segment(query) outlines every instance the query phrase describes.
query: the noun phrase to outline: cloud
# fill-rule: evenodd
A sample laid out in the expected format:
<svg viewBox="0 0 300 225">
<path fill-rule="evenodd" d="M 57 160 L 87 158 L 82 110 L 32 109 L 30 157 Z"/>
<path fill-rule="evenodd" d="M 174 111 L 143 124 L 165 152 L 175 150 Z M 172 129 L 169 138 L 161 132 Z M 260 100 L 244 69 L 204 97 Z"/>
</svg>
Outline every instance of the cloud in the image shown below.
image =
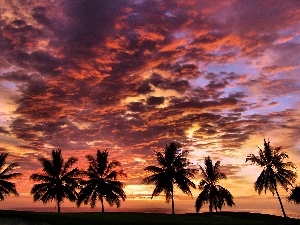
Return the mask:
<svg viewBox="0 0 300 225">
<path fill-rule="evenodd" d="M 164 103 L 164 97 L 158 97 L 152 96 L 147 99 L 147 104 L 150 105 L 159 105 Z"/>
<path fill-rule="evenodd" d="M 0 127 L 0 133 L 3 134 L 9 134 L 11 133 L 4 128 L 5 127 Z"/>
<path fill-rule="evenodd" d="M 3 6 L 3 12 L 0 16 L 0 81 L 5 101 L 14 103 L 9 115 L 5 111 L 0 116 L 0 120 L 10 124 L 0 127 L 0 134 L 14 139 L 14 146 L 19 152 L 32 151 L 19 160 L 23 162 L 33 156 L 47 155 L 50 149 L 59 147 L 65 150 L 66 155 L 77 154 L 83 156 L 92 149 L 108 148 L 112 156 L 120 157 L 124 165 L 130 172 L 131 182 L 138 183 L 140 178 L 139 172 L 145 163 L 153 163 L 153 149 L 163 149 L 166 143 L 174 140 L 182 143 L 185 148 L 191 150 L 195 158 L 204 153 L 222 157 L 239 155 L 241 147 L 257 134 L 263 136 L 278 129 L 284 129 L 290 138 L 297 136 L 297 101 L 299 86 L 298 75 L 298 55 L 297 2 L 293 1 L 278 2 L 226 1 L 170 1 L 162 3 L 155 1 L 102 1 L 65 0 L 44 2 L 27 1 L 23 6 L 16 2 L 6 2 Z M 239 167 L 232 163 L 224 169 L 231 175 L 239 172 Z M 37 166 L 37 161 L 30 161 L 31 165 Z M 297 149 L 297 142 L 290 148 Z M 145 162 L 135 161 L 143 158 Z M 283 100 L 290 95 L 289 101 Z"/>
<path fill-rule="evenodd" d="M 297 10 L 296 10 L 299 6 L 299 2 L 295 1 L 288 1 L 283 5 L 281 4 L 282 2 L 278 0 L 268 0 L 263 2 L 259 1 L 237 1 L 231 6 L 232 12 L 231 16 L 229 16 L 230 20 L 226 22 L 231 22 L 231 25 L 241 33 L 262 32 L 271 32 L 277 29 L 283 29 L 290 26 L 296 25 L 297 15 Z"/>
<path fill-rule="evenodd" d="M 272 73 L 276 73 L 284 71 L 290 71 L 295 69 L 298 67 L 288 66 L 282 67 L 274 65 L 273 66 L 263 67 L 263 72 Z"/>
</svg>

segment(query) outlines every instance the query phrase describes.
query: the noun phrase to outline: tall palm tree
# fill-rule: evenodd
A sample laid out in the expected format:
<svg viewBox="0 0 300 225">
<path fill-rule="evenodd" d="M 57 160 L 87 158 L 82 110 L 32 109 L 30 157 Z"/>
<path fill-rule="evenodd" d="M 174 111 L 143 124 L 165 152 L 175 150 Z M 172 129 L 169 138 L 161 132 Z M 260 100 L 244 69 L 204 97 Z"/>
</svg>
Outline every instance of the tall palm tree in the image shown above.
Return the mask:
<svg viewBox="0 0 300 225">
<path fill-rule="evenodd" d="M 100 200 L 102 207 L 102 212 L 104 212 L 104 199 L 108 202 L 110 206 L 115 205 L 120 208 L 121 200 L 125 201 L 126 195 L 123 189 L 124 185 L 121 181 L 117 180 L 118 176 L 122 176 L 125 175 L 120 168 L 121 164 L 117 161 L 108 162 L 108 150 L 103 151 L 97 150 L 96 157 L 88 155 L 86 157 L 89 163 L 88 171 L 83 171 L 83 175 L 87 177 L 87 180 L 82 180 L 81 182 L 82 188 L 79 194 L 77 204 L 79 207 L 81 203 L 87 204 L 89 203 L 92 208 L 96 206 L 96 201 Z"/>
<path fill-rule="evenodd" d="M 235 204 L 233 200 L 233 197 L 229 191 L 225 188 L 217 184 L 221 179 L 226 179 L 226 175 L 220 171 L 220 161 L 217 161 L 214 166 L 209 156 L 204 158 L 205 168 L 199 165 L 201 173 L 203 177 L 198 186 L 201 191 L 196 200 L 195 205 L 197 214 L 201 208 L 205 203 L 209 203 L 209 211 L 212 212 L 213 208 L 217 211 L 222 209 L 226 202 L 226 204 L 231 207 Z"/>
<path fill-rule="evenodd" d="M 41 182 L 32 186 L 31 194 L 33 194 L 34 201 L 40 200 L 44 203 L 54 200 L 56 203 L 59 214 L 60 212 L 61 204 L 65 198 L 70 200 L 72 202 L 76 201 L 78 196 L 76 190 L 79 186 L 80 179 L 79 176 L 79 168 L 71 168 L 78 159 L 74 157 L 70 157 L 65 163 L 61 153 L 61 149 L 56 150 L 52 150 L 51 159 L 49 159 L 42 157 L 38 159 L 43 167 L 43 173 L 36 173 L 31 175 L 30 178 L 34 181 Z"/>
<path fill-rule="evenodd" d="M 270 142 L 264 139 L 264 148 L 263 150 L 259 148 L 259 155 L 257 156 L 253 154 L 248 155 L 245 162 L 249 161 L 253 164 L 257 165 L 263 168 L 263 169 L 259 176 L 254 184 L 255 191 L 259 194 L 264 190 L 266 194 L 268 189 L 273 195 L 276 193 L 278 200 L 280 204 L 283 215 L 286 216 L 282 202 L 278 192 L 278 184 L 282 186 L 287 192 L 288 186 L 293 184 L 296 179 L 296 172 L 290 169 L 295 169 L 294 163 L 290 162 L 283 162 L 284 158 L 285 160 L 289 156 L 278 147 L 274 149 L 270 146 Z"/>
<path fill-rule="evenodd" d="M 293 202 L 296 204 L 300 204 L 300 186 L 295 186 L 297 187 L 294 187 L 291 191 L 290 195 L 288 197 L 288 201 Z"/>
<path fill-rule="evenodd" d="M 178 187 L 186 194 L 192 196 L 191 191 L 189 187 L 196 188 L 195 184 L 191 180 L 194 176 L 197 170 L 189 168 L 188 167 L 191 163 L 187 160 L 188 151 L 182 150 L 180 145 L 176 143 L 172 142 L 166 145 L 166 147 L 163 152 L 154 151 L 156 158 L 158 162 L 159 166 L 148 166 L 143 170 L 153 173 L 153 174 L 143 179 L 142 183 L 147 184 L 155 184 L 154 190 L 152 194 L 152 198 L 159 195 L 163 190 L 166 197 L 166 201 L 168 204 L 171 199 L 172 203 L 172 214 L 175 214 L 174 207 L 174 184 Z"/>
<path fill-rule="evenodd" d="M 6 166 L 6 159 L 8 155 L 8 153 L 1 153 L 0 156 L 0 201 L 3 201 L 4 199 L 4 195 L 7 195 L 11 193 L 17 196 L 18 196 L 18 191 L 17 193 L 16 187 L 14 183 L 8 181 L 8 180 L 21 176 L 21 173 L 8 173 L 17 167 L 18 165 L 17 163 L 13 163 L 9 164 Z"/>
</svg>

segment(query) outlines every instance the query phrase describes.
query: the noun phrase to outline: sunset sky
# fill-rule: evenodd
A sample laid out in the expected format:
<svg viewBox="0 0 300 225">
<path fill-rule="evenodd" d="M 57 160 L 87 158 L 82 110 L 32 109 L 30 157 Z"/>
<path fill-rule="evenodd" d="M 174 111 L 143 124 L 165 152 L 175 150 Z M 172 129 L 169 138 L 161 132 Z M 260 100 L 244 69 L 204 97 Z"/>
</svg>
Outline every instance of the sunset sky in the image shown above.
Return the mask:
<svg viewBox="0 0 300 225">
<path fill-rule="evenodd" d="M 42 168 L 37 159 L 42 156 L 48 157 L 52 149 L 61 148 L 64 158 L 75 156 L 79 158 L 78 167 L 82 169 L 87 167 L 86 154 L 95 154 L 97 149 L 108 150 L 110 159 L 119 160 L 128 177 L 123 179 L 126 186 L 125 190 L 128 198 L 146 198 L 152 194 L 153 186 L 141 185 L 141 179 L 147 175 L 142 171 L 146 166 L 155 164 L 153 150 L 163 150 L 166 144 L 172 141 L 180 142 L 184 149 L 189 151 L 189 159 L 196 168 L 198 163 L 203 165 L 203 158 L 209 155 L 214 161 L 221 160 L 222 169 L 229 179 L 221 183 L 238 199 L 259 197 L 252 187 L 261 169 L 244 162 L 249 153 L 258 153 L 258 146 L 262 148 L 264 138 L 269 139 L 273 147 L 282 146 L 292 161 L 300 168 L 300 24 L 300 1 L 296 0 L 209 0 L 171 0 L 167 1 L 151 0 L 0 0 L 0 152 L 9 152 L 8 162 L 17 162 L 21 165 L 16 171 L 24 175 L 15 181 L 20 197 L 11 201 L 17 206 L 22 199 L 29 206 L 34 206 L 32 198 L 28 197 L 33 183 L 28 176 Z M 177 198 L 184 197 L 179 190 L 175 192 Z M 201 178 L 199 173 L 194 181 L 197 185 Z M 193 190 L 194 200 L 200 190 Z M 289 194 L 280 190 L 283 198 Z M 264 194 L 259 198 L 266 198 Z"/>
</svg>

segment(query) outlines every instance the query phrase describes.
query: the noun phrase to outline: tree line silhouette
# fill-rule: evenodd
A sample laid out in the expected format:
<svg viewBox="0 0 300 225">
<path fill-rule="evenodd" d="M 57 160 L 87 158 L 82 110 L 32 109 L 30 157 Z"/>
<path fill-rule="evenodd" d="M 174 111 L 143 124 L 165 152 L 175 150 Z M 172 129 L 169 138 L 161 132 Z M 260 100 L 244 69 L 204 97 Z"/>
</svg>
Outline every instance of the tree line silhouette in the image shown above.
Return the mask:
<svg viewBox="0 0 300 225">
<path fill-rule="evenodd" d="M 87 170 L 80 170 L 72 166 L 79 160 L 75 157 L 71 157 L 65 162 L 62 156 L 61 149 L 56 150 L 52 150 L 50 159 L 43 157 L 38 159 L 43 168 L 42 173 L 35 173 L 30 176 L 30 179 L 36 182 L 32 187 L 31 192 L 34 201 L 41 201 L 45 203 L 52 201 L 56 202 L 58 213 L 61 211 L 61 204 L 64 199 L 68 199 L 79 207 L 82 203 L 89 204 L 92 208 L 96 206 L 97 201 L 101 201 L 102 212 L 104 212 L 104 200 L 110 205 L 120 207 L 121 201 L 125 201 L 126 195 L 123 189 L 125 184 L 117 179 L 126 175 L 122 169 L 119 161 L 108 161 L 108 150 L 101 151 L 97 149 L 96 156 L 87 155 L 88 166 Z M 165 148 L 162 152 L 154 151 L 158 166 L 155 165 L 147 166 L 144 170 L 152 174 L 142 180 L 142 184 L 155 184 L 151 199 L 163 192 L 168 204 L 171 200 L 172 214 L 175 214 L 174 205 L 174 191 L 175 185 L 187 195 L 192 196 L 191 188 L 197 188 L 191 179 L 194 179 L 197 172 L 200 172 L 203 178 L 198 185 L 200 192 L 195 202 L 195 210 L 198 213 L 204 204 L 208 204 L 210 212 L 214 211 L 219 212 L 225 204 L 231 207 L 235 205 L 232 194 L 225 188 L 218 184 L 219 180 L 226 179 L 226 174 L 220 171 L 220 160 L 214 164 L 209 156 L 204 158 L 204 166 L 199 165 L 199 169 L 190 168 L 191 164 L 187 158 L 188 151 L 182 149 L 179 143 L 171 142 Z M 246 162 L 249 161 L 253 164 L 262 167 L 262 171 L 253 185 L 258 194 L 269 191 L 274 195 L 276 194 L 284 217 L 287 217 L 278 191 L 278 186 L 283 187 L 287 191 L 292 187 L 290 195 L 287 197 L 288 201 L 300 204 L 300 186 L 293 186 L 296 180 L 295 164 L 282 161 L 289 157 L 280 147 L 272 148 L 269 141 L 264 140 L 264 149 L 259 148 L 259 155 L 250 154 L 246 158 Z M 19 163 L 13 163 L 6 165 L 6 159 L 9 153 L 0 153 L 0 200 L 3 201 L 5 195 L 13 194 L 18 195 L 15 184 L 8 180 L 21 176 L 21 173 L 11 173 L 17 167 Z"/>
</svg>

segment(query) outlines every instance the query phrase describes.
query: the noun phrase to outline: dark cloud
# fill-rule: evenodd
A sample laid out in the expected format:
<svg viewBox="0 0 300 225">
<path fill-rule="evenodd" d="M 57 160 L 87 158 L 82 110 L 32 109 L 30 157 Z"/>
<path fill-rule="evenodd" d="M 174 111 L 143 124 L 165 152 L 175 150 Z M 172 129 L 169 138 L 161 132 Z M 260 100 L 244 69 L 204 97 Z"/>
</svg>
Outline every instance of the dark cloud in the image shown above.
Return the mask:
<svg viewBox="0 0 300 225">
<path fill-rule="evenodd" d="M 179 67 L 175 69 L 175 73 L 177 77 L 185 77 L 187 79 L 191 79 L 199 77 L 200 75 L 199 69 L 197 65 L 193 64 L 184 64 L 186 65 L 179 66 Z"/>
<path fill-rule="evenodd" d="M 7 152 L 9 150 L 7 148 L 1 147 L 0 146 L 0 151 L 3 152 Z"/>
<path fill-rule="evenodd" d="M 49 25 L 51 23 L 49 19 L 48 17 L 47 19 L 46 13 L 46 9 L 47 8 L 39 6 L 41 7 L 37 7 L 33 8 L 32 12 L 32 16 L 37 22 L 42 24 L 45 25 Z"/>
<path fill-rule="evenodd" d="M 131 102 L 128 106 L 128 108 L 130 111 L 137 112 L 145 112 L 146 108 L 142 102 Z"/>
<path fill-rule="evenodd" d="M 69 0 L 64 2 L 64 9 L 68 17 L 69 23 L 66 31 L 65 31 L 68 36 L 68 46 L 78 53 L 83 52 L 79 50 L 82 47 L 89 48 L 99 43 L 104 43 L 106 37 L 113 33 L 115 27 L 116 19 L 123 14 L 124 7 L 128 4 L 127 1 L 114 1 L 107 4 L 107 1 L 103 0 L 91 0 L 88 4 L 83 0 Z"/>
<path fill-rule="evenodd" d="M 254 31 L 257 32 L 271 32 L 279 28 L 284 28 L 292 25 L 298 23 L 296 22 L 297 18 L 295 8 L 299 8 L 300 4 L 298 1 L 288 0 L 283 5 L 281 0 L 273 0 L 261 1 L 257 0 L 255 1 L 237 1 L 231 6 L 234 11 L 232 14 L 233 15 L 229 21 L 231 25 L 235 25 L 239 32 L 243 33 L 248 32 L 250 33 Z"/>
<path fill-rule="evenodd" d="M 10 132 L 6 129 L 5 128 L 0 126 L 0 133 L 3 134 L 10 134 Z"/>
<path fill-rule="evenodd" d="M 159 74 L 155 73 L 154 72 L 150 78 L 149 78 L 148 82 L 154 86 L 165 90 L 174 90 L 180 93 L 184 93 L 186 91 L 191 89 L 191 86 L 188 80 L 174 80 L 163 78 L 164 77 Z"/>
<path fill-rule="evenodd" d="M 218 82 L 214 81 L 210 81 L 210 83 L 205 87 L 207 88 L 216 90 L 219 89 L 224 89 L 229 83 L 225 80 Z"/>
<path fill-rule="evenodd" d="M 26 49 L 31 47 L 31 46 L 36 44 L 36 40 L 39 36 L 40 35 L 40 31 L 31 25 L 28 25 L 26 21 L 21 19 L 17 19 L 12 21 L 12 22 L 1 27 L 1 35 L 3 40 L 4 46 L 3 50 L 18 51 L 20 51 L 20 49 Z M 9 54 L 7 57 L 12 58 Z M 9 52 L 12 53 L 14 52 Z"/>
<path fill-rule="evenodd" d="M 147 82 L 144 82 L 138 87 L 137 92 L 139 94 L 149 94 L 149 93 L 153 92 L 153 91 L 149 83 L 150 82 L 145 81 Z"/>
<path fill-rule="evenodd" d="M 152 96 L 148 98 L 146 102 L 148 105 L 153 105 L 155 106 L 160 105 L 164 103 L 165 99 L 164 97 L 158 97 Z"/>
<path fill-rule="evenodd" d="M 26 69 L 33 69 L 37 71 L 43 75 L 50 75 L 54 76 L 60 74 L 61 72 L 59 68 L 61 64 L 60 60 L 55 57 L 44 51 L 35 51 L 29 54 L 24 52 L 19 52 L 15 55 L 15 59 L 18 65 L 21 66 Z"/>
</svg>

